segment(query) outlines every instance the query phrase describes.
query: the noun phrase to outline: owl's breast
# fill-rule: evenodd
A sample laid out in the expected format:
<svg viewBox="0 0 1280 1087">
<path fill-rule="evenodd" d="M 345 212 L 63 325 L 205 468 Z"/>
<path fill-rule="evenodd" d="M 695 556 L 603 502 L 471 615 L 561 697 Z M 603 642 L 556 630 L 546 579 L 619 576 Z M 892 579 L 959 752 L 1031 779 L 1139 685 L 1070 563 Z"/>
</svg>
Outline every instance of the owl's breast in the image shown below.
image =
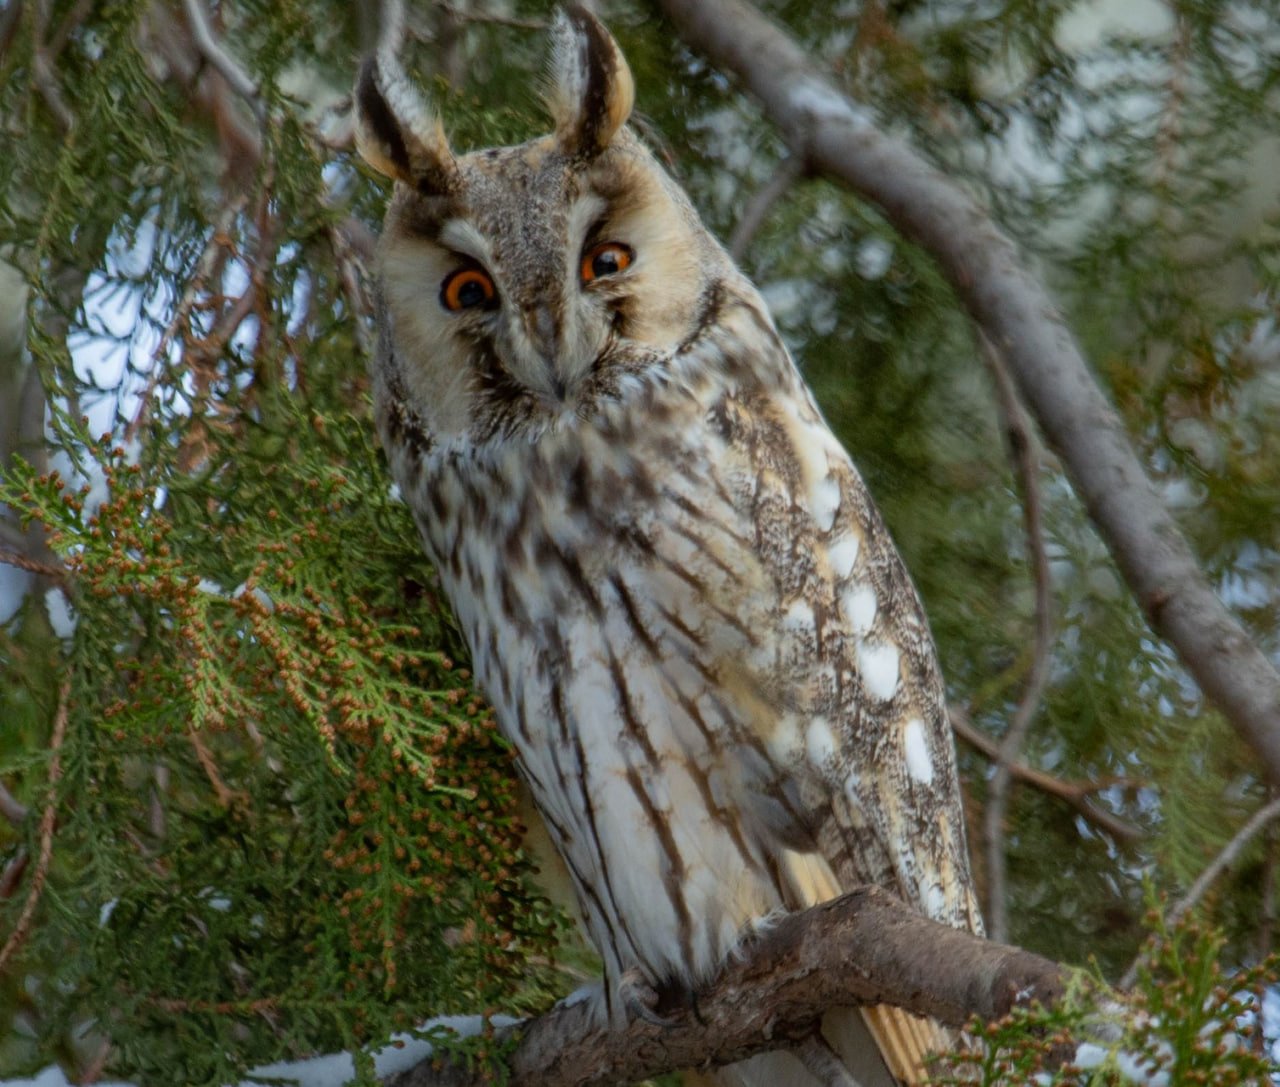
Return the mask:
<svg viewBox="0 0 1280 1087">
<path fill-rule="evenodd" d="M 669 912 L 618 950 L 617 968 L 641 964 L 658 976 L 711 969 L 738 937 L 745 921 L 779 907 L 761 838 L 748 828 L 742 814 L 753 805 L 783 811 L 789 803 L 781 772 L 753 731 L 753 721 L 775 717 L 775 694 L 745 662 L 767 650 L 777 592 L 742 511 L 749 473 L 738 468 L 704 405 L 690 398 L 643 427 L 584 426 L 478 456 L 442 451 L 429 476 L 430 495 L 415 503 L 423 533 L 471 650 L 476 675 L 518 753 L 521 768 L 584 900 L 583 909 L 598 945 L 618 932 L 618 918 Z M 600 872 L 603 857 L 629 857 L 625 870 Z M 586 888 L 608 891 L 593 902 Z"/>
</svg>

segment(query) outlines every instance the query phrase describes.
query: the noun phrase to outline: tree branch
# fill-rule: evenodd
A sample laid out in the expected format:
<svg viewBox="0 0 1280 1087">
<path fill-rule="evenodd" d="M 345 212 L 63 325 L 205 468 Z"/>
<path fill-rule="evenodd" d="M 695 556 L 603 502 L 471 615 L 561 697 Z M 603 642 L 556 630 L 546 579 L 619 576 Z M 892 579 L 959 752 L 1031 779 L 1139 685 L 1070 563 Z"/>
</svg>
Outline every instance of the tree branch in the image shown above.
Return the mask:
<svg viewBox="0 0 1280 1087">
<path fill-rule="evenodd" d="M 972 198 L 907 144 L 876 129 L 869 114 L 814 71 L 812 60 L 790 37 L 743 0 L 657 0 L 688 44 L 737 77 L 757 96 L 798 157 L 877 205 L 898 231 L 933 255 L 979 328 L 1002 355 L 1048 443 L 1063 462 L 1089 512 L 1154 629 L 1169 641 L 1205 693 L 1261 759 L 1267 777 L 1280 784 L 1280 676 L 1239 622 L 1214 594 L 1187 542 L 1133 453 L 1122 423 L 1095 381 L 1072 335 L 1042 285 L 1030 273 L 1014 245 Z"/>
<path fill-rule="evenodd" d="M 727 243 L 728 251 L 735 261 L 741 261 L 748 247 L 774 205 L 805 173 L 805 162 L 795 155 L 789 155 L 780 161 L 770 179 L 750 197 Z"/>
<path fill-rule="evenodd" d="M 45 577 L 58 584 L 65 584 L 67 571 L 63 568 L 54 564 L 31 558 L 25 554 L 0 546 L 0 564 L 8 565 L 35 574 Z"/>
<path fill-rule="evenodd" d="M 39 848 L 32 881 L 26 900 L 15 924 L 0 951 L 0 974 L 4 971 L 7 963 L 19 950 L 26 939 L 47 878 L 52 855 L 53 838 L 57 820 L 58 785 L 62 776 L 61 750 L 67 728 L 69 709 L 70 680 L 65 680 L 59 690 L 50 745 L 50 760 L 47 786 L 49 790 L 38 831 Z"/>
<path fill-rule="evenodd" d="M 1019 759 L 1048 682 L 1050 657 L 1053 645 L 1053 628 L 1049 565 L 1044 540 L 1042 504 L 1036 453 L 1036 440 L 1001 355 L 985 336 L 979 336 L 979 343 L 993 377 L 1011 460 L 1022 490 L 1027 549 L 1035 588 L 1035 614 L 1033 658 L 1022 696 L 998 750 L 983 812 L 984 836 L 987 855 L 987 899 L 985 917 L 991 938 L 998 941 L 1008 940 L 1007 887 L 1005 856 L 1005 823 L 1013 778 L 1012 766 Z"/>
<path fill-rule="evenodd" d="M 37 0 L 32 6 L 32 30 L 34 42 L 31 71 L 33 80 L 63 133 L 69 133 L 75 124 L 75 117 L 68 106 L 54 75 L 53 63 L 45 42 L 48 11 L 48 0 Z"/>
<path fill-rule="evenodd" d="M 216 38 L 200 0 L 182 0 L 182 5 L 193 40 L 200 54 L 227 82 L 231 89 L 246 101 L 261 126 L 265 111 L 257 84 L 235 58 L 230 55 Z"/>
<path fill-rule="evenodd" d="M 462 9 L 457 4 L 446 2 L 446 0 L 437 0 L 434 6 L 458 22 L 488 24 L 523 30 L 538 31 L 546 30 L 549 24 L 546 20 L 518 18 L 499 14 L 471 12 Z"/>
<path fill-rule="evenodd" d="M 0 814 L 14 827 L 21 827 L 28 815 L 28 808 L 20 801 L 0 782 Z"/>
<path fill-rule="evenodd" d="M 1253 815 L 1203 870 L 1186 893 L 1167 913 L 1167 924 L 1176 925 L 1192 909 L 1197 905 L 1211 886 L 1226 869 L 1230 867 L 1256 835 L 1280 816 L 1280 797 L 1275 797 L 1257 811 Z M 1128 968 L 1119 983 L 1119 988 L 1126 989 L 1132 986 L 1136 980 L 1140 960 L 1135 960 Z"/>
<path fill-rule="evenodd" d="M 1141 840 L 1145 835 L 1138 827 L 1091 803 L 1088 799 L 1090 795 L 1110 786 L 1125 783 L 1125 779 L 1111 779 L 1104 782 L 1085 781 L 1081 782 L 1066 781 L 1020 762 L 1012 762 L 1009 767 L 1014 778 L 1047 794 L 1063 800 L 1073 808 L 1087 821 L 1121 841 L 1134 842 Z M 966 713 L 954 705 L 948 705 L 948 712 L 953 730 L 958 738 L 993 761 L 998 758 L 1000 748 L 996 741 L 974 726 Z"/>
<path fill-rule="evenodd" d="M 511 1087 L 583 1087 L 629 1083 L 676 1070 L 723 1066 L 762 1052 L 791 1048 L 811 1037 L 829 1007 L 890 1003 L 958 1027 L 976 1014 L 987 1020 L 998 1019 L 1017 1006 L 1054 1003 L 1064 991 L 1063 968 L 1030 952 L 997 944 L 924 918 L 878 887 L 862 887 L 831 901 L 785 917 L 745 943 L 714 981 L 677 1007 L 658 1009 L 671 1025 L 660 1026 L 638 1018 L 616 1032 L 600 1024 L 590 1001 L 566 1002 L 524 1025 L 509 1065 Z M 429 1060 L 387 1081 L 391 1087 L 462 1087 L 480 1083 L 479 1074 L 451 1066 L 439 1069 Z"/>
<path fill-rule="evenodd" d="M 377 47 L 379 51 L 398 55 L 403 45 L 406 31 L 406 20 L 403 0 L 382 0 L 379 6 L 379 27 Z"/>
</svg>

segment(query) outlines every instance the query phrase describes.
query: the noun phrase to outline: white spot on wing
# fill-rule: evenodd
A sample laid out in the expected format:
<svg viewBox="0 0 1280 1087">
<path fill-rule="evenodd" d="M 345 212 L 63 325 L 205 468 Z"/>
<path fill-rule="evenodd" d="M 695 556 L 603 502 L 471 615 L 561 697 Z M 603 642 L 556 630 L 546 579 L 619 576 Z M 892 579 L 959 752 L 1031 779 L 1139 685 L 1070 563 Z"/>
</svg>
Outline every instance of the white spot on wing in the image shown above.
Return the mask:
<svg viewBox="0 0 1280 1087">
<path fill-rule="evenodd" d="M 869 633 L 874 623 L 877 610 L 877 598 L 874 590 L 870 584 L 859 584 L 850 587 L 843 596 L 841 602 L 842 609 L 851 629 L 857 636 L 862 637 Z"/>
<path fill-rule="evenodd" d="M 925 912 L 930 918 L 938 919 L 946 913 L 946 896 L 941 886 L 935 883 L 929 886 L 925 892 L 924 899 Z"/>
<path fill-rule="evenodd" d="M 798 464 L 810 511 L 818 528 L 823 532 L 831 531 L 841 500 L 839 481 L 832 475 L 829 455 L 830 433 L 820 419 L 814 416 L 812 406 L 789 398 L 783 405 L 787 415 L 791 442 Z"/>
<path fill-rule="evenodd" d="M 816 628 L 815 617 L 812 607 L 802 599 L 798 599 L 789 606 L 782 618 L 782 625 L 785 630 L 792 632 L 813 632 Z"/>
<path fill-rule="evenodd" d="M 933 782 L 934 770 L 926 739 L 922 719 L 912 718 L 907 723 L 904 729 L 903 739 L 907 769 L 912 779 L 924 785 L 929 785 Z"/>
<path fill-rule="evenodd" d="M 861 643 L 858 648 L 858 664 L 865 690 L 873 697 L 882 700 L 889 700 L 895 695 L 898 684 L 900 656 L 898 648 L 890 643 Z"/>
<path fill-rule="evenodd" d="M 826 767 L 834 757 L 836 749 L 835 738 L 825 716 L 816 716 L 809 723 L 806 736 L 807 756 L 811 765 L 819 769 Z"/>
<path fill-rule="evenodd" d="M 816 525 L 824 533 L 830 531 L 834 523 L 841 499 L 840 488 L 835 478 L 829 474 L 812 482 L 809 489 L 809 499 L 811 511 Z"/>
<path fill-rule="evenodd" d="M 787 764 L 798 758 L 803 737 L 799 724 L 793 715 L 783 715 L 777 722 L 768 735 L 766 742 L 769 753 L 778 764 Z"/>
<path fill-rule="evenodd" d="M 860 777 L 851 764 L 845 771 L 844 792 L 851 805 L 857 810 L 861 802 L 860 786 L 861 782 Z"/>
<path fill-rule="evenodd" d="M 860 549 L 860 540 L 858 536 L 851 534 L 842 537 L 828 549 L 828 560 L 833 574 L 837 580 L 842 580 L 848 577 L 855 565 Z"/>
</svg>

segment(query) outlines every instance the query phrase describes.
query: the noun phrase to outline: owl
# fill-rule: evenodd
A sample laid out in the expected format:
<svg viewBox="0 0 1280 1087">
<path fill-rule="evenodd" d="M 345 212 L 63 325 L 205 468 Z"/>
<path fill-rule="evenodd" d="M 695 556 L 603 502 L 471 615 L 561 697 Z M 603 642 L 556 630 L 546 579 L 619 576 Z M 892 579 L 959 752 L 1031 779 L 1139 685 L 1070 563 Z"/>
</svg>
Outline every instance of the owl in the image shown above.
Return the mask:
<svg viewBox="0 0 1280 1087">
<path fill-rule="evenodd" d="M 598 1010 L 616 1024 L 644 1010 L 640 993 L 690 991 L 708 980 L 753 926 L 869 882 L 887 888 L 932 918 L 977 932 L 982 927 L 968 867 L 954 750 L 935 650 L 918 596 L 854 465 L 823 419 L 757 291 L 703 225 L 687 196 L 628 127 L 634 81 L 616 43 L 592 14 L 572 6 L 556 16 L 548 103 L 555 131 L 525 144 L 454 155 L 435 112 L 388 54 L 366 60 L 355 89 L 357 144 L 367 163 L 396 182 L 379 245 L 374 390 L 377 425 L 393 472 L 465 635 L 475 668 L 573 888 L 582 924 L 605 964 Z M 829 1012 L 822 1042 L 864 1087 L 915 1081 L 926 1050 L 947 1044 L 937 1026 L 889 1008 Z M 778 1052 L 721 1071 L 723 1084 L 813 1084 L 814 1058 Z"/>
</svg>

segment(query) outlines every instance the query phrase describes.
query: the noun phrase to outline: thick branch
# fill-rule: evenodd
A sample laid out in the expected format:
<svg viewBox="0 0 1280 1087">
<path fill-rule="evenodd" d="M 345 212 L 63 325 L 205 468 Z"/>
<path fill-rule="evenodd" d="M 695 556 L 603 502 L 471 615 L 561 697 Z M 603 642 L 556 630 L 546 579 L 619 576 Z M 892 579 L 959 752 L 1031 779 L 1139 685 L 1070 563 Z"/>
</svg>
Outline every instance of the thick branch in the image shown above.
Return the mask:
<svg viewBox="0 0 1280 1087">
<path fill-rule="evenodd" d="M 875 128 L 870 116 L 814 71 L 813 61 L 792 39 L 743 0 L 658 0 L 686 41 L 722 68 L 737 75 L 757 97 L 798 156 L 876 204 L 900 233 L 932 253 L 978 326 L 1001 354 L 1052 449 L 1058 454 L 1153 628 L 1170 642 L 1200 686 L 1262 760 L 1268 777 L 1280 784 L 1280 676 L 1212 590 L 1187 543 L 1134 454 L 1121 421 L 1096 383 L 1071 333 L 1044 289 L 1024 264 L 1016 248 L 966 192 L 907 145 Z"/>
<path fill-rule="evenodd" d="M 1064 976 L 1059 965 L 1020 949 L 996 944 L 924 918 L 879 888 L 866 887 L 782 920 L 748 943 L 714 982 L 696 994 L 695 1007 L 659 1008 L 671 1025 L 659 1026 L 639 1018 L 617 1032 L 595 1023 L 590 1002 L 562 1004 L 526 1025 L 510 1063 L 512 1087 L 581 1087 L 624 1084 L 680 1069 L 726 1065 L 760 1052 L 786 1048 L 809 1037 L 830 1007 L 890 1003 L 957 1027 L 976 1014 L 987 1020 L 1000 1018 L 1016 1006 L 1053 1003 L 1063 992 Z M 394 1087 L 434 1087 L 479 1083 L 479 1077 L 458 1068 L 435 1069 L 428 1061 L 388 1081 Z"/>
</svg>

